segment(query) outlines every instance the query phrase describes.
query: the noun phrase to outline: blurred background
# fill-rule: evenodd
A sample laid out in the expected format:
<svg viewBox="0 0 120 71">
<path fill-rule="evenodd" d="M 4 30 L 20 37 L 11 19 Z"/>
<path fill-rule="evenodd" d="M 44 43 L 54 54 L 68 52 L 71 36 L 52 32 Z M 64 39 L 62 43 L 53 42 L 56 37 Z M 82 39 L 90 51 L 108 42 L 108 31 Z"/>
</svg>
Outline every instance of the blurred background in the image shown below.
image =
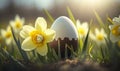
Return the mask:
<svg viewBox="0 0 120 71">
<path fill-rule="evenodd" d="M 92 19 L 96 21 L 94 13 L 94 10 L 96 10 L 98 14 L 99 14 L 103 21 L 105 21 L 107 15 L 108 16 L 112 18 L 114 17 L 118 17 L 120 13 L 120 0 L 0 0 L 0 25 L 2 26 L 4 24 L 9 24 L 9 20 L 13 20 L 16 14 L 17 14 L 21 17 L 24 17 L 25 19 L 26 24 L 32 22 L 30 23 L 34 23 L 35 19 L 40 16 L 46 17 L 44 18 L 47 19 L 46 13 L 45 15 L 43 8 L 44 9 L 45 9 L 49 11 L 49 12 L 54 18 L 55 19 L 60 16 L 68 16 L 66 8 L 69 7 L 73 13 L 73 14 L 75 17 L 75 19 L 79 19 L 81 21 L 85 21 L 89 22 Z"/>
</svg>

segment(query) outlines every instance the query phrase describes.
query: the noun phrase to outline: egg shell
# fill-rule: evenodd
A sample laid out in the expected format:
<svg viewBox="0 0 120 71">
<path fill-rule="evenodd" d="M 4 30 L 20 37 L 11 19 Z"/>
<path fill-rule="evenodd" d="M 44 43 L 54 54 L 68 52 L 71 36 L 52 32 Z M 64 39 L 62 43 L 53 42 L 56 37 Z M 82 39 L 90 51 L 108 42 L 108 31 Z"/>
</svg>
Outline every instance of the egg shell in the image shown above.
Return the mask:
<svg viewBox="0 0 120 71">
<path fill-rule="evenodd" d="M 73 47 L 74 50 L 76 50 L 78 46 L 78 33 L 76 28 L 74 24 L 69 18 L 65 16 L 62 16 L 56 19 L 51 27 L 51 29 L 55 31 L 56 32 L 56 36 L 54 40 L 55 41 L 53 41 L 50 43 L 49 44 L 50 47 L 54 48 L 57 53 L 58 51 L 58 47 L 60 47 L 61 52 L 60 50 L 62 58 L 66 57 L 65 56 L 65 51 L 66 43 L 69 47 Z M 70 57 L 71 53 L 70 49 L 67 47 L 68 56 Z"/>
<path fill-rule="evenodd" d="M 56 31 L 56 35 L 55 39 L 62 38 L 60 39 L 64 39 L 66 37 L 70 39 L 71 40 L 73 39 L 71 38 L 78 39 L 78 35 L 77 30 L 74 24 L 69 18 L 65 16 L 60 16 L 62 17 L 57 18 L 51 27 L 51 29 L 55 30 Z"/>
</svg>

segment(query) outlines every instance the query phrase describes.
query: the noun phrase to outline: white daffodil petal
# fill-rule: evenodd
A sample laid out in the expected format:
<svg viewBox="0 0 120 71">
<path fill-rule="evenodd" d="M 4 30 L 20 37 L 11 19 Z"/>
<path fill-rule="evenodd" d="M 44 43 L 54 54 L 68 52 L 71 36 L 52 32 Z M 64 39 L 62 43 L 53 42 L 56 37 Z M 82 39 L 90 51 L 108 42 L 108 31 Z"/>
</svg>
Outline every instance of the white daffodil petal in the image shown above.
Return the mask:
<svg viewBox="0 0 120 71">
<path fill-rule="evenodd" d="M 95 35 L 99 34 L 100 33 L 98 29 L 96 27 L 95 31 Z"/>
<path fill-rule="evenodd" d="M 110 34 L 110 40 L 114 43 L 120 40 L 120 37 L 118 37 L 114 36 L 111 32 Z"/>
<path fill-rule="evenodd" d="M 19 15 L 16 15 L 15 18 L 16 21 L 20 21 L 20 19 Z"/>
<path fill-rule="evenodd" d="M 9 26 L 7 26 L 7 31 L 11 31 L 11 27 Z"/>
<path fill-rule="evenodd" d="M 22 47 L 21 48 L 26 51 L 30 51 L 35 49 L 36 47 L 34 43 L 32 41 L 31 37 L 26 38 L 23 42 L 22 45 Z"/>
<path fill-rule="evenodd" d="M 8 38 L 10 39 L 6 39 L 6 44 L 8 45 L 12 42 L 12 38 Z"/>
<path fill-rule="evenodd" d="M 92 40 L 95 40 L 95 35 L 92 33 L 89 34 L 89 35 Z"/>
<path fill-rule="evenodd" d="M 54 40 L 55 35 L 55 31 L 53 30 L 47 29 L 46 31 L 45 29 L 45 34 L 46 34 L 45 38 L 46 42 L 50 42 Z"/>
<path fill-rule="evenodd" d="M 21 31 L 20 32 L 20 36 L 23 38 L 27 38 L 29 35 L 29 33 L 23 30 Z"/>
<path fill-rule="evenodd" d="M 36 50 L 40 55 L 45 56 L 47 54 L 48 50 L 48 48 L 46 44 L 40 47 L 37 47 Z"/>
<path fill-rule="evenodd" d="M 2 37 L 5 37 L 6 31 L 2 29 L 1 32 Z"/>
<path fill-rule="evenodd" d="M 31 26 L 27 25 L 23 26 L 23 28 L 24 32 L 28 34 L 32 31 L 36 29 L 35 28 Z"/>
<path fill-rule="evenodd" d="M 83 24 L 82 22 L 82 26 L 85 28 L 88 28 L 88 24 L 89 23 L 85 22 Z"/>
<path fill-rule="evenodd" d="M 36 21 L 35 22 L 35 28 L 38 30 L 42 31 L 46 30 L 47 26 L 47 24 L 44 18 L 42 17 L 38 17 Z"/>
<path fill-rule="evenodd" d="M 12 27 L 14 28 L 14 25 L 15 27 L 14 21 L 11 21 L 9 22 Z"/>
<path fill-rule="evenodd" d="M 80 21 L 78 20 L 77 19 L 76 24 L 78 30 L 79 28 L 81 25 L 80 26 Z"/>
</svg>

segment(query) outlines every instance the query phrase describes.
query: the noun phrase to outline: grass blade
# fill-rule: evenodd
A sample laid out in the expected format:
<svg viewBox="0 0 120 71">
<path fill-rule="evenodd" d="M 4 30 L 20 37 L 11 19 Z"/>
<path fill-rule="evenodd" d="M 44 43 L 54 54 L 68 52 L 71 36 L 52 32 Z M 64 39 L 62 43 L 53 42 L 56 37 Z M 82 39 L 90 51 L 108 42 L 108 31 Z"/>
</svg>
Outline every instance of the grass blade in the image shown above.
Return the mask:
<svg viewBox="0 0 120 71">
<path fill-rule="evenodd" d="M 47 16 L 51 22 L 52 24 L 54 21 L 54 19 L 49 12 L 45 9 L 44 10 L 44 11 Z"/>
<path fill-rule="evenodd" d="M 111 18 L 109 17 L 107 17 L 108 22 L 111 22 L 109 23 L 114 24 Z"/>
<path fill-rule="evenodd" d="M 55 59 L 56 60 L 60 59 L 59 58 L 54 48 L 52 48 L 52 52 L 53 56 Z"/>
<path fill-rule="evenodd" d="M 4 53 L 8 56 L 8 58 L 16 64 L 16 63 L 22 67 L 25 68 L 25 67 L 22 63 L 17 60 L 7 52 L 7 50 L 3 48 Z"/>
<path fill-rule="evenodd" d="M 106 30 L 107 30 L 104 23 L 103 22 L 99 15 L 96 11 L 94 11 L 95 15 L 96 18 L 101 27 L 102 27 Z"/>
<path fill-rule="evenodd" d="M 76 21 L 72 13 L 72 12 L 69 7 L 67 7 L 67 11 L 70 19 L 72 20 L 75 25 L 76 23 Z"/>
<path fill-rule="evenodd" d="M 61 58 L 61 53 L 60 44 L 60 40 L 58 40 L 58 56 L 60 60 Z"/>
<path fill-rule="evenodd" d="M 82 55 L 83 54 L 86 52 L 87 48 L 88 41 L 90 28 L 89 29 L 87 35 L 85 39 L 82 51 Z"/>
<path fill-rule="evenodd" d="M 66 43 L 65 48 L 65 57 L 67 60 L 68 56 L 68 47 Z"/>
<path fill-rule="evenodd" d="M 29 60 L 26 53 L 21 49 L 21 44 L 19 38 L 17 41 L 17 37 L 16 39 L 13 29 L 11 27 L 13 37 L 15 41 L 15 42 L 17 45 L 20 52 L 22 56 L 25 61 L 29 61 Z"/>
<path fill-rule="evenodd" d="M 93 45 L 90 45 L 89 51 L 89 55 L 92 59 L 93 57 L 91 53 L 92 49 L 93 49 Z"/>
</svg>

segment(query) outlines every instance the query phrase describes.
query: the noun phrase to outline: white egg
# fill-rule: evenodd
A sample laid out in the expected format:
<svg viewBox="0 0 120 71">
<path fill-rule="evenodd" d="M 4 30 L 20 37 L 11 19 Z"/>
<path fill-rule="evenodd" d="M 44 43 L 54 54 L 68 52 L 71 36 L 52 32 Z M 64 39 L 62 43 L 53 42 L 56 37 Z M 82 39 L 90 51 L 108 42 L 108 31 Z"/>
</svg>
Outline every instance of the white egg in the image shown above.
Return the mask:
<svg viewBox="0 0 120 71">
<path fill-rule="evenodd" d="M 65 58 L 65 53 L 66 49 L 65 51 L 66 45 L 67 44 L 68 45 L 75 50 L 77 49 L 78 45 L 78 33 L 76 28 L 74 24 L 68 17 L 62 16 L 58 18 L 57 18 L 51 27 L 51 30 L 52 28 L 55 32 L 56 30 L 56 35 L 55 40 L 50 43 L 49 42 L 50 47 L 54 48 L 56 51 L 57 53 L 58 51 L 58 47 L 60 46 L 61 57 L 64 58 Z M 70 52 L 69 47 L 67 53 L 68 51 L 68 57 L 72 56 L 71 55 L 71 50 Z"/>
<path fill-rule="evenodd" d="M 62 17 L 57 18 L 51 27 L 51 29 L 55 30 L 56 31 L 56 35 L 55 39 L 62 38 L 60 39 L 64 39 L 66 37 L 70 39 L 71 40 L 73 39 L 71 38 L 77 39 L 78 37 L 77 29 L 76 28 L 74 24 L 69 18 L 65 16 L 60 16 Z"/>
</svg>

